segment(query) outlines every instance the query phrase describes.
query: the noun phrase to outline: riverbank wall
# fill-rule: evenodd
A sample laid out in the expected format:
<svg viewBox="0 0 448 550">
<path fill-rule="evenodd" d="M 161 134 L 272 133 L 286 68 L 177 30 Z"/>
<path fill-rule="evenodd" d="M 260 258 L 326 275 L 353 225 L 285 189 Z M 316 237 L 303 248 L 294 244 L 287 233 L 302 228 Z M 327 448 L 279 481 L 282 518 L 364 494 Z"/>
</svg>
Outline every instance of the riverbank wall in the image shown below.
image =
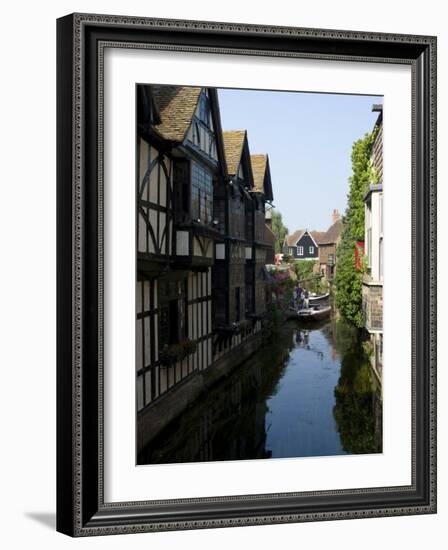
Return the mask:
<svg viewBox="0 0 448 550">
<path fill-rule="evenodd" d="M 137 454 L 179 416 L 204 393 L 220 380 L 229 374 L 237 367 L 255 353 L 262 343 L 262 332 L 257 332 L 234 347 L 221 356 L 205 370 L 198 371 L 167 392 L 162 399 L 138 413 L 137 426 Z"/>
</svg>

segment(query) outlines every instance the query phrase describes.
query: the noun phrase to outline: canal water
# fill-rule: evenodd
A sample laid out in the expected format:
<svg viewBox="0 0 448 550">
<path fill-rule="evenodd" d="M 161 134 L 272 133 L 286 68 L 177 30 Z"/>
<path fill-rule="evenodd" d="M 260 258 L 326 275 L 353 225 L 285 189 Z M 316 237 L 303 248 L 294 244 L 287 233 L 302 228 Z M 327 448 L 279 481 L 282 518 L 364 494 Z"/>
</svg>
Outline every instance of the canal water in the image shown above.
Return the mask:
<svg viewBox="0 0 448 550">
<path fill-rule="evenodd" d="M 381 392 L 356 331 L 341 321 L 333 321 L 304 328 L 293 322 L 286 323 L 274 339 L 265 343 L 256 353 L 198 400 L 179 418 L 169 426 L 139 454 L 137 464 L 190 462 L 266 458 L 325 456 L 382 452 L 382 407 Z"/>
</svg>

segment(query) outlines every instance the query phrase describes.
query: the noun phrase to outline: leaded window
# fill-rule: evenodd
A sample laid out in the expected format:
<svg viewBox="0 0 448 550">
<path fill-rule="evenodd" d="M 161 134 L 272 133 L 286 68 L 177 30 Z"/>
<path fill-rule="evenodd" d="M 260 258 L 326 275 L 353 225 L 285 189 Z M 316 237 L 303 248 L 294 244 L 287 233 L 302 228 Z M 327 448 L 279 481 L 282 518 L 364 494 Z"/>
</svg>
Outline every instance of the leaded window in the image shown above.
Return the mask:
<svg viewBox="0 0 448 550">
<path fill-rule="evenodd" d="M 213 125 L 210 101 L 206 93 L 203 91 L 200 95 L 198 104 L 187 138 L 195 147 L 199 149 L 209 157 L 216 161 L 217 161 L 217 153 L 216 142 Z"/>
<path fill-rule="evenodd" d="M 192 161 L 191 174 L 191 216 L 193 220 L 206 224 L 212 223 L 213 207 L 213 181 L 211 173 L 196 163 Z"/>
<path fill-rule="evenodd" d="M 187 325 L 186 318 L 186 302 L 187 296 L 185 280 L 179 281 L 169 281 L 159 280 L 158 288 L 159 290 L 159 350 L 167 346 L 177 343 L 187 336 L 186 329 Z"/>
<path fill-rule="evenodd" d="M 203 91 L 200 96 L 197 114 L 199 119 L 210 128 L 210 118 L 211 114 L 209 101 L 208 98 Z"/>
</svg>

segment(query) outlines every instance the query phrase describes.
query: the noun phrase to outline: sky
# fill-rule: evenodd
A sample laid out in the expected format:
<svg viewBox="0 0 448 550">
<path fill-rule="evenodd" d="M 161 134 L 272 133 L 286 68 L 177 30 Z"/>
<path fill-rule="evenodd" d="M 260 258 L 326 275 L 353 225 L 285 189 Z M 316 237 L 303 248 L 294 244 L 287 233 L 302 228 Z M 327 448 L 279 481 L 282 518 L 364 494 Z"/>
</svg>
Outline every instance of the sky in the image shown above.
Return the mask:
<svg viewBox="0 0 448 550">
<path fill-rule="evenodd" d="M 348 180 L 351 174 L 351 152 L 353 142 L 372 130 L 378 114 L 371 111 L 373 103 L 382 103 L 383 97 L 290 92 L 218 89 L 222 126 L 223 130 L 247 129 L 250 154 L 267 153 L 269 158 L 275 205 L 290 233 L 298 229 L 326 231 L 331 224 L 331 214 L 335 207 L 342 215 L 345 211 L 348 189 Z"/>
</svg>

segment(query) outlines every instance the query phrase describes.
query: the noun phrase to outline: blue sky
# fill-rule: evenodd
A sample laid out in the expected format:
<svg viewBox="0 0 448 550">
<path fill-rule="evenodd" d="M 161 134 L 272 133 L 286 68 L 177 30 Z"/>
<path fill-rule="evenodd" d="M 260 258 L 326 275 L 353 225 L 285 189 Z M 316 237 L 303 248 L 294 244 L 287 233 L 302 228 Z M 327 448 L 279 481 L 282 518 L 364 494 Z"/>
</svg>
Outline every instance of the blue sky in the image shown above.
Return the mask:
<svg viewBox="0 0 448 550">
<path fill-rule="evenodd" d="M 382 97 L 289 92 L 278 92 L 251 90 L 237 90 L 219 89 L 219 96 L 222 126 L 224 130 L 247 129 L 250 153 L 267 153 L 269 157 L 274 195 L 274 204 L 281 213 L 290 232 L 300 228 L 312 230 L 325 230 L 331 225 L 331 214 L 334 207 L 342 213 L 345 211 L 349 177 L 351 173 L 351 151 L 353 142 L 372 130 L 377 116 L 371 109 L 373 103 L 382 103 Z"/>
</svg>

